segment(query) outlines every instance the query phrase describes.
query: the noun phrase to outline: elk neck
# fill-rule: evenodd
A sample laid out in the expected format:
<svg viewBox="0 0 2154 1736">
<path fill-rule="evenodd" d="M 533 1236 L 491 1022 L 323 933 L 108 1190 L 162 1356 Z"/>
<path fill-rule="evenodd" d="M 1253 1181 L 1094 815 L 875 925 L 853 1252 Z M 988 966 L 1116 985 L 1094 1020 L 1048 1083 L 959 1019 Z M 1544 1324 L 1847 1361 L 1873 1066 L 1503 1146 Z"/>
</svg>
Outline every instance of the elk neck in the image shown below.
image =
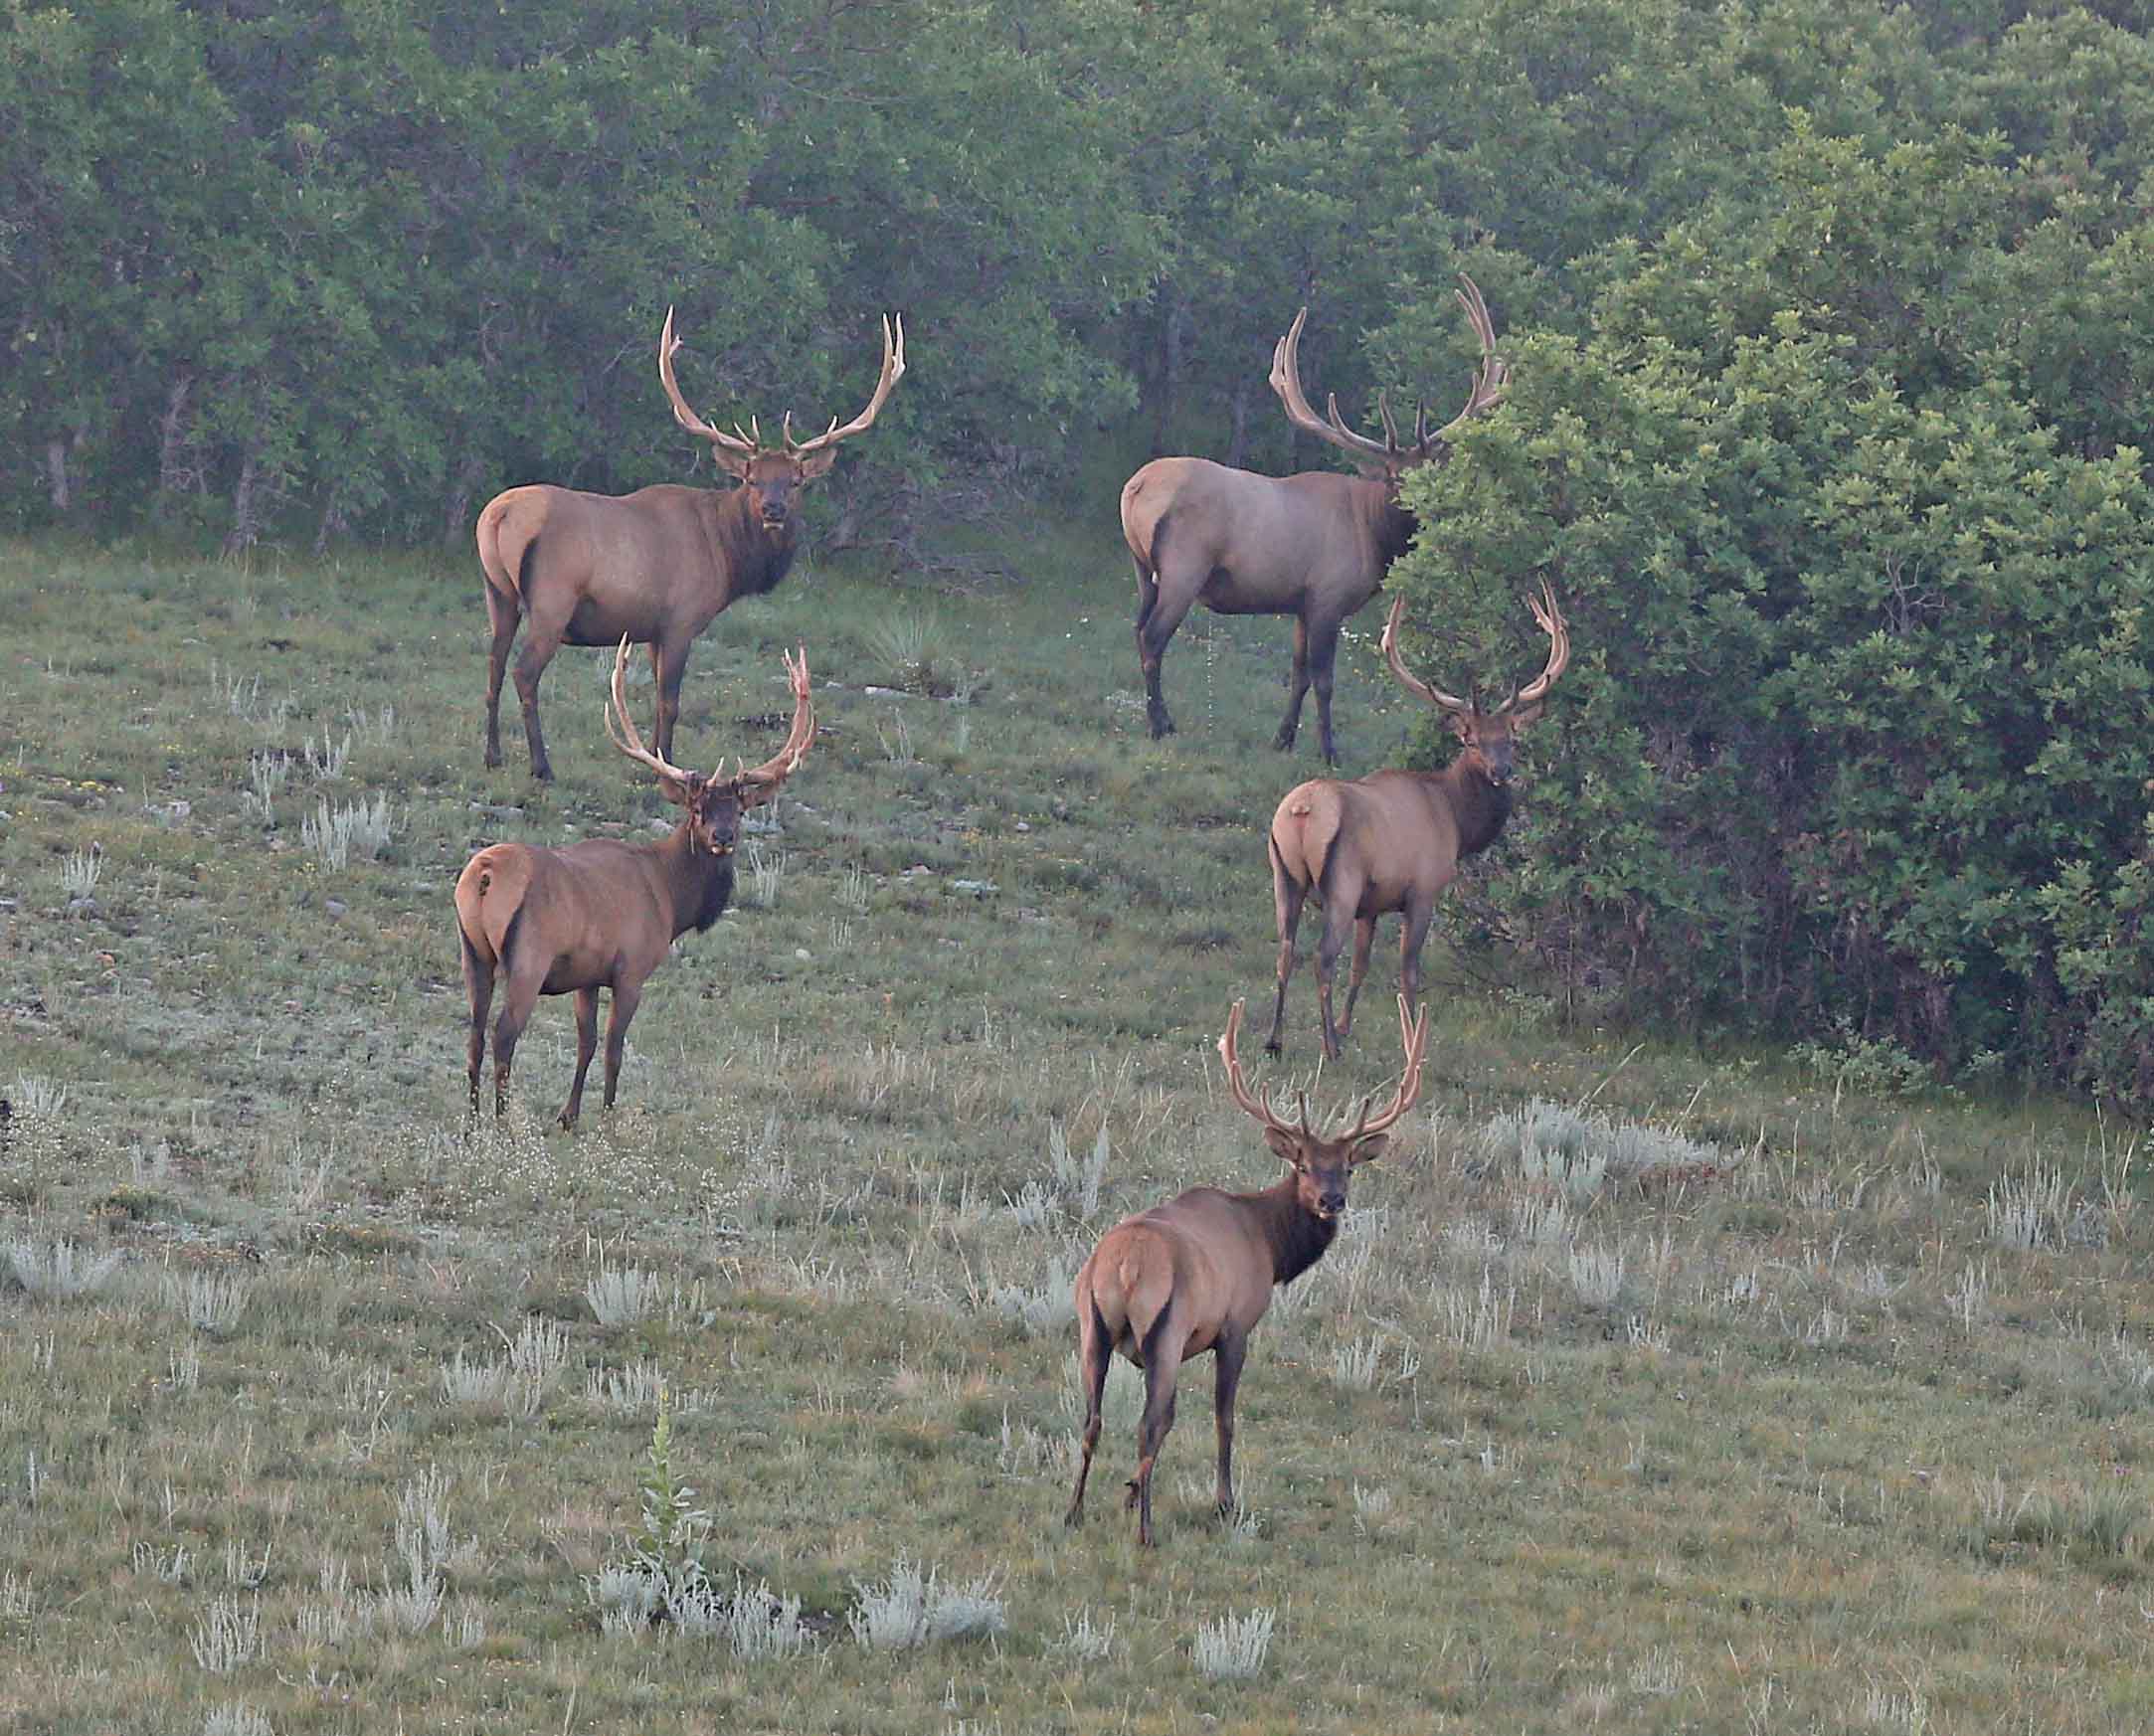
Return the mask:
<svg viewBox="0 0 2154 1736">
<path fill-rule="evenodd" d="M 1394 484 L 1386 488 L 1376 520 L 1375 531 L 1379 554 L 1386 568 L 1406 553 L 1418 526 L 1417 517 L 1398 503 Z"/>
<path fill-rule="evenodd" d="M 1465 750 L 1442 772 L 1433 776 L 1444 790 L 1459 828 L 1461 859 L 1476 853 L 1491 845 L 1501 833 L 1512 811 L 1513 797 L 1509 784 L 1498 785 L 1491 780 L 1477 750 Z"/>
<path fill-rule="evenodd" d="M 731 899 L 735 876 L 733 855 L 715 856 L 694 846 L 688 823 L 684 818 L 668 836 L 651 847 L 669 891 L 672 910 L 671 933 L 674 938 L 691 930 L 704 933 L 719 919 Z"/>
<path fill-rule="evenodd" d="M 763 595 L 775 589 L 790 570 L 798 545 L 798 517 L 793 515 L 776 535 L 764 528 L 755 503 L 755 491 L 744 482 L 728 493 L 716 496 L 715 535 L 723 550 L 731 580 L 730 597 Z"/>
<path fill-rule="evenodd" d="M 1339 1220 L 1318 1218 L 1300 1203 L 1296 1177 L 1291 1171 L 1272 1187 L 1241 1197 L 1249 1203 L 1259 1221 L 1272 1256 L 1274 1285 L 1288 1284 L 1320 1260 L 1335 1240 Z"/>
</svg>

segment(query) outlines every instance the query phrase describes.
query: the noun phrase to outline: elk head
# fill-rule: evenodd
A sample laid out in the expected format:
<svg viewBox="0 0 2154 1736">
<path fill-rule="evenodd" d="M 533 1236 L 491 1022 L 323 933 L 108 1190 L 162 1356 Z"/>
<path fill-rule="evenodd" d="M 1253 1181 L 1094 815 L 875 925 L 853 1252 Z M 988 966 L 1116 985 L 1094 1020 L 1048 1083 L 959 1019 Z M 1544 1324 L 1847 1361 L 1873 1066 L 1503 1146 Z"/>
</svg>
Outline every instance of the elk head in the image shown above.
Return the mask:
<svg viewBox="0 0 2154 1736">
<path fill-rule="evenodd" d="M 1263 1126 L 1269 1146 L 1293 1171 L 1298 1202 L 1311 1216 L 1328 1223 L 1346 1209 L 1349 1177 L 1356 1166 L 1381 1155 L 1388 1141 L 1388 1130 L 1409 1111 L 1418 1097 L 1426 1036 L 1427 1008 L 1414 1016 L 1403 993 L 1398 998 L 1405 1066 L 1391 1104 L 1371 1118 L 1374 1096 L 1364 1100 L 1352 1127 L 1327 1136 L 1309 1127 L 1307 1093 L 1299 1094 L 1297 1121 L 1289 1122 L 1277 1114 L 1265 1097 L 1246 1086 L 1235 1047 L 1244 1008 L 1241 1001 L 1234 1002 L 1219 1047 L 1230 1092 L 1238 1106 Z"/>
<path fill-rule="evenodd" d="M 715 461 L 751 492 L 756 516 L 767 534 L 780 538 L 790 531 L 800 491 L 831 469 L 837 443 L 871 427 L 905 367 L 902 317 L 883 319 L 883 362 L 878 384 L 865 410 L 841 428 L 834 416 L 824 433 L 798 442 L 791 434 L 792 412 L 786 412 L 778 445 L 763 444 L 758 421 L 752 417 L 748 431 L 723 432 L 697 416 L 686 403 L 677 385 L 671 360 L 681 341 L 675 333 L 673 309 L 669 307 L 658 347 L 658 373 L 679 426 L 711 442 Z"/>
<path fill-rule="evenodd" d="M 1365 477 L 1383 480 L 1392 492 L 1405 470 L 1446 453 L 1451 440 L 1467 422 L 1500 402 L 1508 389 L 1510 366 L 1496 355 L 1493 324 L 1480 290 L 1461 272 L 1462 289 L 1456 293 L 1482 346 L 1481 363 L 1472 377 L 1467 402 L 1458 415 L 1438 429 L 1429 427 L 1425 405 L 1416 406 L 1412 439 L 1402 440 L 1384 394 L 1379 393 L 1378 406 L 1385 436 L 1380 441 L 1346 427 L 1335 395 L 1328 395 L 1328 417 L 1318 418 L 1304 395 L 1299 376 L 1298 347 L 1308 311 L 1305 305 L 1277 345 L 1269 383 L 1282 402 L 1290 423 L 1298 430 L 1347 452 Z"/>
<path fill-rule="evenodd" d="M 605 721 L 610 738 L 624 754 L 652 771 L 665 797 L 683 808 L 691 850 L 719 858 L 729 857 L 736 847 L 741 816 L 747 808 L 771 800 L 807 753 L 816 731 L 804 649 L 784 657 L 796 706 L 787 742 L 776 756 L 753 770 L 736 761 L 736 772 L 728 778 L 721 770 L 708 776 L 671 765 L 646 749 L 628 713 L 623 688 L 629 642 L 625 636 L 617 651 Z"/>
<path fill-rule="evenodd" d="M 1535 620 L 1551 642 L 1542 674 L 1489 710 L 1481 708 L 1478 692 L 1469 700 L 1444 692 L 1410 673 L 1398 651 L 1396 635 L 1407 604 L 1403 595 L 1393 601 L 1381 638 L 1382 651 L 1395 677 L 1407 688 L 1441 710 L 1466 751 L 1477 756 L 1491 783 L 1501 787 L 1508 783 L 1515 770 L 1516 734 L 1541 717 L 1548 689 L 1567 667 L 1570 651 L 1567 627 L 1544 581 L 1540 597 L 1526 599 Z"/>
</svg>

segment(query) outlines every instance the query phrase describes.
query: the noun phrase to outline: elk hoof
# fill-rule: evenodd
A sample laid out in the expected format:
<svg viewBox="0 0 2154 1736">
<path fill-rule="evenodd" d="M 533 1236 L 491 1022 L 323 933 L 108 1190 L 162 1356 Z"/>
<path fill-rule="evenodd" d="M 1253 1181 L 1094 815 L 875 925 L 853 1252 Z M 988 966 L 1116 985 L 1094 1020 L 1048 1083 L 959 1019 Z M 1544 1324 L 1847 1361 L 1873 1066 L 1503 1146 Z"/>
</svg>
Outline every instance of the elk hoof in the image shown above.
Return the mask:
<svg viewBox="0 0 2154 1736">
<path fill-rule="evenodd" d="M 1140 1483 L 1134 1479 L 1127 1484 L 1127 1491 L 1124 1505 L 1126 1511 L 1132 1511 L 1138 1507 L 1142 1492 Z"/>
</svg>

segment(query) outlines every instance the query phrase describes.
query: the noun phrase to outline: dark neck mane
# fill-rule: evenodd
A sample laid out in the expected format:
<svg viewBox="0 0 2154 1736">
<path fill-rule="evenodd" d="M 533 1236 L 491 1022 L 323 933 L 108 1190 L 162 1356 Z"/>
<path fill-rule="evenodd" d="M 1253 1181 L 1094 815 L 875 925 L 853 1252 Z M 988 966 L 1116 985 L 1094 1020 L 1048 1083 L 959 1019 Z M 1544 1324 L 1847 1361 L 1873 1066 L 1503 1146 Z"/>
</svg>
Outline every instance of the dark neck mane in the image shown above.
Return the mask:
<svg viewBox="0 0 2154 1736">
<path fill-rule="evenodd" d="M 764 529 L 754 503 L 754 490 L 744 483 L 717 498 L 717 534 L 727 559 L 732 598 L 765 594 L 776 588 L 790 570 L 798 545 L 797 520 L 790 520 L 783 532 L 775 536 Z"/>
<path fill-rule="evenodd" d="M 1272 1258 L 1275 1285 L 1289 1284 L 1322 1258 L 1337 1237 L 1338 1219 L 1320 1219 L 1304 1208 L 1299 1200 L 1296 1177 L 1291 1172 L 1274 1186 L 1249 1197 L 1258 1207 Z"/>
<path fill-rule="evenodd" d="M 1445 787 L 1460 830 L 1460 855 L 1462 859 L 1488 847 L 1500 834 L 1512 810 L 1513 797 L 1509 786 L 1492 783 L 1478 755 L 1472 751 L 1462 753 L 1443 773 L 1436 775 Z"/>
<path fill-rule="evenodd" d="M 671 893 L 672 909 L 671 930 L 675 938 L 693 929 L 697 933 L 706 932 L 722 914 L 730 900 L 734 883 L 734 865 L 732 856 L 719 857 L 695 848 L 685 819 L 666 838 L 654 846 Z"/>
</svg>

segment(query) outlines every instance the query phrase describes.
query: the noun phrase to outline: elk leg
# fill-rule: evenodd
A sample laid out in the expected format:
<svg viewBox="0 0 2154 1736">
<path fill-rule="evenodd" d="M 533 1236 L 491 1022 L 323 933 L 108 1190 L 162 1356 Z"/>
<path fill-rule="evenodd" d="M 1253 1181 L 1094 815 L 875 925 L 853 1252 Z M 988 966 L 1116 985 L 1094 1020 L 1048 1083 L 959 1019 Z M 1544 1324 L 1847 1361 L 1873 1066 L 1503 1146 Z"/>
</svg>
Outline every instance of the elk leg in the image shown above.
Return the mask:
<svg viewBox="0 0 2154 1736">
<path fill-rule="evenodd" d="M 1276 970 L 1277 988 L 1273 1021 L 1264 1049 L 1274 1055 L 1280 1054 L 1288 985 L 1295 961 L 1295 941 L 1307 890 L 1278 861 L 1274 848 L 1275 913 L 1279 938 L 1279 951 Z"/>
<path fill-rule="evenodd" d="M 1223 1519 L 1235 1510 L 1231 1468 L 1234 1431 L 1234 1406 L 1247 1346 L 1246 1335 L 1223 1331 L 1215 1346 L 1215 1415 L 1217 1438 L 1217 1476 L 1215 1495 L 1218 1512 Z"/>
<path fill-rule="evenodd" d="M 1296 616 L 1290 692 L 1286 714 L 1275 740 L 1275 748 L 1281 751 L 1291 750 L 1296 741 L 1300 714 L 1311 680 L 1310 648 L 1311 636 L 1306 617 Z"/>
<path fill-rule="evenodd" d="M 1328 894 L 1325 926 L 1317 955 L 1318 991 L 1326 1057 L 1336 1062 L 1342 1054 L 1343 1030 L 1335 1023 L 1333 1009 L 1333 986 L 1338 958 L 1345 948 L 1348 928 L 1355 920 L 1350 914 L 1358 903 L 1359 888 L 1341 885 Z"/>
<path fill-rule="evenodd" d="M 589 987 L 576 990 L 575 1011 L 577 1026 L 577 1059 L 570 1096 L 558 1119 L 563 1130 L 573 1129 L 578 1120 L 586 1077 L 597 1046 L 598 988 Z"/>
<path fill-rule="evenodd" d="M 469 1028 L 467 1040 L 467 1077 L 469 1092 L 469 1114 L 474 1118 L 479 1114 L 480 1085 L 485 1039 L 485 1023 L 493 992 L 495 971 L 493 963 L 479 955 L 466 938 L 461 944 L 462 971 L 469 1011 Z"/>
<path fill-rule="evenodd" d="M 542 990 L 547 961 L 532 945 L 511 956 L 503 1007 L 494 1027 L 495 1112 L 497 1120 L 506 1116 L 508 1089 L 514 1051 Z M 530 957 L 534 963 L 525 965 L 525 957 Z"/>
<path fill-rule="evenodd" d="M 1204 576 L 1199 574 L 1191 585 L 1168 584 L 1152 586 L 1141 608 L 1136 631 L 1147 688 L 1148 720 L 1152 736 L 1156 739 L 1174 732 L 1175 727 L 1166 705 L 1162 684 L 1162 665 L 1166 648 L 1191 605 Z"/>
<path fill-rule="evenodd" d="M 1065 1524 L 1074 1527 L 1082 1524 L 1085 1488 L 1102 1430 L 1104 1390 L 1112 1352 L 1105 1326 L 1088 1293 L 1080 1302 L 1080 1385 L 1087 1406 L 1081 1440 L 1081 1461 L 1071 1501 L 1065 1515 Z"/>
<path fill-rule="evenodd" d="M 1336 766 L 1339 760 L 1332 722 L 1332 703 L 1340 625 L 1338 621 L 1320 622 L 1312 634 L 1311 661 L 1323 758 L 1328 765 Z"/>
<path fill-rule="evenodd" d="M 1354 945 L 1345 1010 L 1337 1028 L 1338 1039 L 1344 1044 L 1350 1031 L 1355 1002 L 1367 972 L 1376 917 L 1372 915 L 1356 919 Z"/>
<path fill-rule="evenodd" d="M 501 766 L 498 715 L 500 693 L 507 667 L 509 649 L 521 619 L 517 600 L 487 582 L 483 586 L 492 633 L 489 655 L 485 726 L 484 765 L 490 769 Z"/>
<path fill-rule="evenodd" d="M 538 713 L 538 689 L 540 677 L 563 640 L 559 624 L 543 627 L 534 616 L 514 669 L 514 682 L 520 702 L 531 760 L 533 778 L 551 781 L 552 776 Z"/>
<path fill-rule="evenodd" d="M 618 1081 L 625 1048 L 626 1033 L 639 1002 L 642 984 L 628 985 L 617 981 L 613 990 L 606 1043 L 604 1106 L 610 1110 L 615 1106 Z"/>
<path fill-rule="evenodd" d="M 1435 900 L 1430 899 L 1409 904 L 1404 913 L 1401 940 L 1401 991 L 1406 997 L 1410 1008 L 1418 1008 L 1421 983 L 1421 955 L 1425 939 L 1432 922 Z"/>
<path fill-rule="evenodd" d="M 1139 1458 L 1136 1475 L 1131 1480 L 1124 1510 L 1135 1507 L 1139 1514 L 1139 1542 L 1142 1547 L 1154 1547 L 1151 1497 L 1154 1466 L 1174 1419 L 1178 1361 L 1169 1345 L 1179 1342 L 1179 1336 L 1159 1335 L 1158 1354 L 1148 1352 L 1145 1365 L 1147 1397 L 1139 1431 Z"/>
<path fill-rule="evenodd" d="M 654 750 L 658 758 L 669 761 L 673 735 L 679 712 L 679 696 L 692 639 L 671 649 L 654 640 L 649 650 L 655 693 Z"/>
</svg>

